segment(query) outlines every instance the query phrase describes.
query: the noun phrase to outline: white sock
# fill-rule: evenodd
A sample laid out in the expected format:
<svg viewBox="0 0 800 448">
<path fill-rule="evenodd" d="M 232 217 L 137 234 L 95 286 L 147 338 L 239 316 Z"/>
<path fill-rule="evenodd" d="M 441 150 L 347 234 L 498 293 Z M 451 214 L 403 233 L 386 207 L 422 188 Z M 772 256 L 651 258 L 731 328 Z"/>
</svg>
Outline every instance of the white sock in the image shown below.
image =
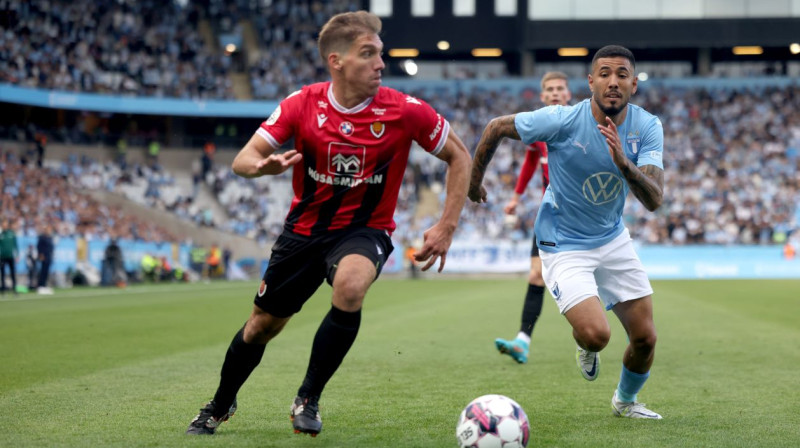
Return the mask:
<svg viewBox="0 0 800 448">
<path fill-rule="evenodd" d="M 527 344 L 530 345 L 531 337 L 525 333 L 521 331 L 520 331 L 517 336 L 516 339 L 523 341 Z"/>
</svg>

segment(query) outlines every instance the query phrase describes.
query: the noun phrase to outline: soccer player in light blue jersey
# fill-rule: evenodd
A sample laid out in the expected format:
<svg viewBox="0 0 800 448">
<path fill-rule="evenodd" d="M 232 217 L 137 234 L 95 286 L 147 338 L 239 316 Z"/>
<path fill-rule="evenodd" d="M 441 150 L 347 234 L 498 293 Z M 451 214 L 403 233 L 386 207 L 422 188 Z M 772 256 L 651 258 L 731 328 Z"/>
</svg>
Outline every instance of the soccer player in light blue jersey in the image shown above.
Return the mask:
<svg viewBox="0 0 800 448">
<path fill-rule="evenodd" d="M 599 353 L 610 340 L 610 327 L 604 311 L 612 309 L 627 332 L 629 343 L 625 350 L 619 384 L 612 398 L 612 408 L 615 415 L 632 418 L 662 419 L 659 415 L 637 401 L 637 395 L 647 380 L 654 356 L 656 333 L 652 315 L 652 288 L 622 220 L 623 207 L 629 190 L 650 211 L 656 210 L 663 201 L 663 129 L 658 118 L 628 101 L 637 89 L 634 55 L 627 48 L 612 45 L 601 48 L 594 56 L 588 81 L 593 97 L 573 106 L 549 106 L 538 110 L 495 118 L 486 127 L 476 148 L 468 196 L 473 202 L 487 202 L 487 193 L 482 183 L 486 168 L 501 140 L 506 137 L 529 143 L 541 141 L 547 142 L 550 179 L 535 225 L 537 240 L 542 260 L 544 279 L 561 312 L 571 325 L 578 348 L 576 356 L 583 377 L 592 382 L 599 372 Z"/>
</svg>

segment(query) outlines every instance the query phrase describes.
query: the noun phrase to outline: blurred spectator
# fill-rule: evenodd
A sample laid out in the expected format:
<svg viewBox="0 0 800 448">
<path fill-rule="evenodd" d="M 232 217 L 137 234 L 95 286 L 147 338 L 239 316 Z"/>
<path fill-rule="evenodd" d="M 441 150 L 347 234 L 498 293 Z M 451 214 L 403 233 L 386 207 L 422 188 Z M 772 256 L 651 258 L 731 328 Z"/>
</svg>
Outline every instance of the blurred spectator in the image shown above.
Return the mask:
<svg viewBox="0 0 800 448">
<path fill-rule="evenodd" d="M 209 278 L 213 278 L 220 277 L 222 273 L 221 269 L 222 267 L 222 253 L 220 249 L 217 244 L 212 244 L 207 256 L 206 261 L 206 265 L 208 276 Z"/>
<path fill-rule="evenodd" d="M 127 274 L 124 267 L 124 257 L 121 249 L 117 242 L 116 238 L 111 238 L 105 250 L 102 265 L 102 276 L 101 284 L 106 285 L 114 285 L 121 288 L 126 286 L 127 282 Z"/>
<path fill-rule="evenodd" d="M 190 269 L 199 275 L 205 277 L 206 273 L 206 264 L 207 250 L 205 247 L 194 245 L 190 251 Z"/>
<path fill-rule="evenodd" d="M 232 252 L 230 248 L 226 246 L 223 250 L 222 254 L 223 264 L 224 273 L 227 278 L 229 278 L 230 272 L 230 261 L 232 256 Z"/>
<path fill-rule="evenodd" d="M 36 253 L 35 247 L 33 245 L 29 245 L 27 249 L 26 256 L 26 265 L 28 272 L 28 287 L 29 291 L 34 291 L 37 285 L 38 263 L 38 257 Z"/>
<path fill-rule="evenodd" d="M 15 232 L 11 221 L 7 219 L 3 219 L 0 223 L 0 292 L 5 296 L 6 288 L 6 266 L 8 266 L 10 275 L 12 293 L 17 294 L 17 283 L 15 265 L 19 257 L 19 248 Z"/>
<path fill-rule="evenodd" d="M 37 252 L 39 260 L 39 275 L 37 293 L 42 294 L 53 294 L 53 290 L 50 288 L 48 283 L 50 270 L 53 261 L 54 251 L 54 244 L 52 236 L 52 229 L 49 224 L 45 224 L 42 228 L 37 240 Z"/>
<path fill-rule="evenodd" d="M 155 257 L 148 253 L 145 253 L 142 257 L 140 264 L 142 272 L 142 277 L 144 280 L 148 280 L 152 282 L 156 282 L 160 280 L 160 269 L 159 260 Z"/>
</svg>

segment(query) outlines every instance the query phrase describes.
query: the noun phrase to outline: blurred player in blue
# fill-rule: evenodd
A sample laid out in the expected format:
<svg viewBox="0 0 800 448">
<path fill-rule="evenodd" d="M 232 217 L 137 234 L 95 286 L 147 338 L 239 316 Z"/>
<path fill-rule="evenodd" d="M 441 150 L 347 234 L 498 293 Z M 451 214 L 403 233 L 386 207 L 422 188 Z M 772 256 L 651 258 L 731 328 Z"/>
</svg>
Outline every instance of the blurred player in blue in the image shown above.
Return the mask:
<svg viewBox="0 0 800 448">
<path fill-rule="evenodd" d="M 528 286 L 522 313 L 520 329 L 515 339 L 509 340 L 498 338 L 495 341 L 496 348 L 502 353 L 507 354 L 520 364 L 527 363 L 532 332 L 542 309 L 545 282 L 542 277 L 542 266 L 535 234 L 534 233 L 531 254 L 531 261 Z M 522 165 L 513 196 L 504 207 L 504 212 L 508 215 L 515 215 L 517 207 L 522 196 L 538 165 L 541 165 L 543 191 L 547 188 L 549 181 L 547 150 L 547 144 L 543 142 L 536 142 L 527 146 L 526 156 Z M 540 99 L 546 105 L 567 105 L 571 98 L 571 93 L 569 89 L 567 75 L 561 72 L 548 72 L 542 77 Z"/>
<path fill-rule="evenodd" d="M 622 220 L 623 207 L 629 190 L 650 211 L 656 210 L 663 201 L 663 128 L 658 118 L 639 107 L 628 103 L 637 88 L 634 54 L 624 47 L 612 45 L 601 48 L 594 56 L 588 81 L 593 96 L 573 106 L 549 106 L 538 110 L 495 118 L 486 127 L 476 149 L 468 197 L 475 202 L 487 202 L 487 193 L 482 183 L 486 168 L 501 140 L 506 137 L 529 143 L 543 141 L 548 144 L 550 179 L 535 225 L 538 246 L 541 252 L 544 281 L 572 328 L 577 345 L 577 362 L 583 377 L 592 382 L 599 374 L 599 353 L 610 340 L 610 329 L 605 310 L 612 309 L 627 332 L 629 343 L 625 350 L 620 380 L 611 401 L 614 415 L 632 418 L 661 419 L 659 415 L 637 401 L 637 395 L 647 380 L 654 356 L 656 333 L 652 315 L 652 288 Z"/>
</svg>

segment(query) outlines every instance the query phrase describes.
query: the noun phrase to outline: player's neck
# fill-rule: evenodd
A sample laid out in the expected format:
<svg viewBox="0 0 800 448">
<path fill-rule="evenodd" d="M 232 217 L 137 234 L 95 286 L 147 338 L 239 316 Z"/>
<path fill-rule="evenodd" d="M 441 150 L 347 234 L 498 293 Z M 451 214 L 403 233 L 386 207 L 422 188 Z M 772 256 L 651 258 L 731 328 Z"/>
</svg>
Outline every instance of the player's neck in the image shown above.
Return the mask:
<svg viewBox="0 0 800 448">
<path fill-rule="evenodd" d="M 360 93 L 348 88 L 348 86 L 343 82 L 338 82 L 332 81 L 331 88 L 334 98 L 339 105 L 347 109 L 350 109 L 366 101 L 371 96 Z"/>
</svg>

